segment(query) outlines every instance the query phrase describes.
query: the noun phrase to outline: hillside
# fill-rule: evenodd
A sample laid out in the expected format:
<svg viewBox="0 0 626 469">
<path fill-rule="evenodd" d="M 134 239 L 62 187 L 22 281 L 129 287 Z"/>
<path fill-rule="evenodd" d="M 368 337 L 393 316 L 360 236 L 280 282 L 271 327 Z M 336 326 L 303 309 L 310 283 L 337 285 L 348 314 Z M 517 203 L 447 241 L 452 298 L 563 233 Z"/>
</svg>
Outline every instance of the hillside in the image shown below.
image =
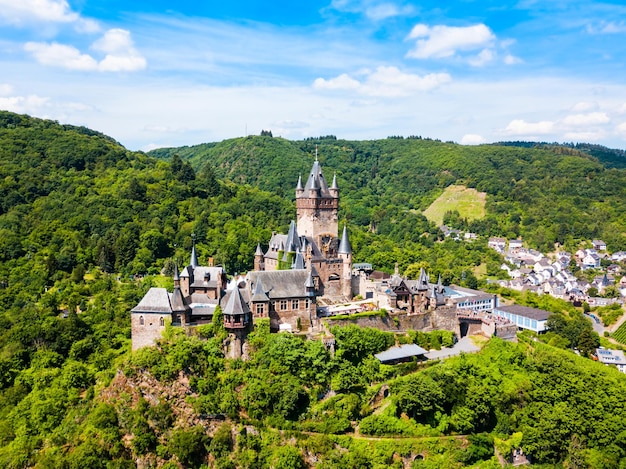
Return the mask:
<svg viewBox="0 0 626 469">
<path fill-rule="evenodd" d="M 251 268 L 255 244 L 266 242 L 273 230 L 285 230 L 293 214 L 292 195 L 298 173 L 310 169 L 316 142 L 325 171 L 337 171 L 342 193 L 342 217 L 348 221 L 356 261 L 366 260 L 390 272 L 398 262 L 400 270 L 413 278 L 423 266 L 447 283 L 475 286 L 481 281 L 472 274 L 484 266 L 489 275 L 498 275 L 501 258 L 481 240 L 472 243 L 438 242 L 439 230 L 419 213 L 455 182 L 487 192 L 486 217 L 468 223 L 482 231 L 518 228 L 529 236 L 558 224 L 578 223 L 562 204 L 598 215 L 582 221 L 600 234 L 614 226 L 613 249 L 625 227 L 620 215 L 624 187 L 621 170 L 605 170 L 596 160 L 578 155 L 556 155 L 548 150 L 495 147 L 468 148 L 429 140 L 339 141 L 332 139 L 298 142 L 255 136 L 202 146 L 204 154 L 191 147 L 166 161 L 126 150 L 111 138 L 87 129 L 0 111 L 0 467 L 104 468 L 109 467 L 208 467 L 358 468 L 495 467 L 494 445 L 505 453 L 520 446 L 539 464 L 571 465 L 581 462 L 591 467 L 617 467 L 626 456 L 623 407 L 624 377 L 615 371 L 556 347 L 528 340 L 516 345 L 493 341 L 480 353 L 417 370 L 417 365 L 384 366 L 371 356 L 396 342 L 438 346 L 445 340 L 441 332 L 394 334 L 348 327 L 333 331 L 337 341 L 334 357 L 319 341 L 304 341 L 296 335 L 268 334 L 268 325 L 261 320 L 251 337 L 248 362 L 224 358 L 221 321 L 201 327 L 189 337 L 172 328 L 159 346 L 130 355 L 129 311 L 152 285 L 171 287 L 173 262 L 187 263 L 192 233 L 197 234 L 200 259 L 211 256 L 231 274 Z M 527 297 L 536 306 L 573 315 L 559 319 L 562 331 L 545 338 L 551 345 L 566 347 L 591 327 L 572 307 L 549 297 Z M 501 180 L 520 189 L 514 197 L 502 188 Z M 564 194 L 556 208 L 555 193 Z"/>
<path fill-rule="evenodd" d="M 482 145 L 471 147 L 419 138 L 391 138 L 384 140 L 355 142 L 326 138 L 292 142 L 265 136 L 234 139 L 214 144 L 176 149 L 164 149 L 151 153 L 162 158 L 177 154 L 197 168 L 209 164 L 218 176 L 254 185 L 292 198 L 298 174 L 308 169 L 318 144 L 320 160 L 326 170 L 336 172 L 342 193 L 342 216 L 351 223 L 398 240 L 403 239 L 407 233 L 415 240 L 424 232 L 432 229 L 421 214 L 449 185 L 462 185 L 487 194 L 485 217 L 467 222 L 465 228 L 486 236 L 522 237 L 533 246 L 550 252 L 555 242 L 571 247 L 577 247 L 579 241 L 600 238 L 606 241 L 610 250 L 626 249 L 626 233 L 621 227 L 626 226 L 626 172 L 621 169 L 606 167 L 597 159 L 581 151 L 554 147 L 538 147 Z"/>
</svg>

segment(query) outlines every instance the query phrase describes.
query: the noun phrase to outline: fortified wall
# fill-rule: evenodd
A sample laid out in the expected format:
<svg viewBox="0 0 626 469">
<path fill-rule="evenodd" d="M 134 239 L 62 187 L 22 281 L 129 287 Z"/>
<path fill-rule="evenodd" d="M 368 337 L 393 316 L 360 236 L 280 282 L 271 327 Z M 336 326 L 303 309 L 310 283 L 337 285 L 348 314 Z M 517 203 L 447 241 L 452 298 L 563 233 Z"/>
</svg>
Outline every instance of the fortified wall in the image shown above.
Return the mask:
<svg viewBox="0 0 626 469">
<path fill-rule="evenodd" d="M 456 313 L 456 307 L 452 306 L 448 307 L 443 307 L 420 314 L 392 313 L 386 316 L 374 316 L 353 318 L 325 320 L 326 324 L 330 327 L 335 326 L 357 325 L 361 327 L 369 327 L 391 332 L 405 332 L 409 330 L 428 332 L 435 330 L 448 330 L 454 332 L 458 337 L 460 333 L 459 324 Z"/>
</svg>

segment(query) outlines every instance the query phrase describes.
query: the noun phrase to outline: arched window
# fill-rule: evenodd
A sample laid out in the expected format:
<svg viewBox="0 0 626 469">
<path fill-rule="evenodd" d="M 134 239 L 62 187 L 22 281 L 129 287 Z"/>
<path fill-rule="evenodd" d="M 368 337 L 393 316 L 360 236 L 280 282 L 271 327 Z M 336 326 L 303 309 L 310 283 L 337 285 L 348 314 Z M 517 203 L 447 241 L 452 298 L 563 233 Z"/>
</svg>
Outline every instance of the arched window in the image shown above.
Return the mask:
<svg viewBox="0 0 626 469">
<path fill-rule="evenodd" d="M 160 325 L 162 328 L 165 324 L 164 323 L 164 319 L 162 316 L 160 319 Z"/>
<path fill-rule="evenodd" d="M 139 324 L 143 326 L 144 324 L 144 317 L 142 316 L 140 316 L 139 320 Z"/>
</svg>

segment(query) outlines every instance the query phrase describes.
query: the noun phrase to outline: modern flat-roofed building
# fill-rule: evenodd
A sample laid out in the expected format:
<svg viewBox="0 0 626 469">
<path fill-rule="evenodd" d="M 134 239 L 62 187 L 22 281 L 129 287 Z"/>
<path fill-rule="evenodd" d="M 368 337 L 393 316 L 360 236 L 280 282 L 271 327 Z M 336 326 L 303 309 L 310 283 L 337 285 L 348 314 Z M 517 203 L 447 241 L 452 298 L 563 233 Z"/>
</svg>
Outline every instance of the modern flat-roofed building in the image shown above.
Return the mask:
<svg viewBox="0 0 626 469">
<path fill-rule="evenodd" d="M 547 311 L 530 307 L 515 305 L 511 305 L 507 306 L 498 306 L 493 309 L 493 314 L 497 316 L 505 318 L 511 321 L 519 327 L 517 328 L 531 330 L 535 332 L 543 332 L 547 330 L 546 322 L 551 313 Z"/>
</svg>

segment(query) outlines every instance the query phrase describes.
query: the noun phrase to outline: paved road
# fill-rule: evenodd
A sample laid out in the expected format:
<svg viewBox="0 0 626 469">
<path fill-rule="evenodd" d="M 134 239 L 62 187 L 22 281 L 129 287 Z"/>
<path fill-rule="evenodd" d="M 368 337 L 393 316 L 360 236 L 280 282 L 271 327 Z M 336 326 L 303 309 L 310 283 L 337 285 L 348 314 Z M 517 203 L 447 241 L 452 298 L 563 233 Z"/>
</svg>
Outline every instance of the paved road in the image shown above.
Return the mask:
<svg viewBox="0 0 626 469">
<path fill-rule="evenodd" d="M 476 352 L 481 349 L 475 345 L 470 337 L 466 336 L 458 341 L 452 348 L 443 348 L 440 350 L 432 350 L 425 354 L 427 358 L 432 360 L 436 359 L 440 359 L 458 355 L 462 353 L 471 353 Z"/>
</svg>

